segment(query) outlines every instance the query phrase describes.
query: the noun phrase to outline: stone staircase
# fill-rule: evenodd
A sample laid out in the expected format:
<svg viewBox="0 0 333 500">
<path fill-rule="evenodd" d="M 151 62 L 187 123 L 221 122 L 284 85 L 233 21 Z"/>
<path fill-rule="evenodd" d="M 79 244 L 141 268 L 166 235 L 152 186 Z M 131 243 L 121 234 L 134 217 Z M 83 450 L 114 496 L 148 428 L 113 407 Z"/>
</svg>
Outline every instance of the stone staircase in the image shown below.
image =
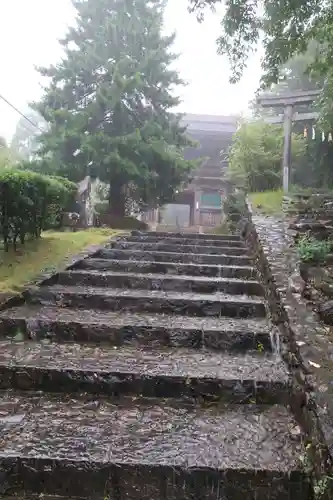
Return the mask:
<svg viewBox="0 0 333 500">
<path fill-rule="evenodd" d="M 75 268 L 58 274 L 43 287 L 28 290 L 25 305 L 1 312 L 0 405 L 1 443 L 0 452 L 1 495 L 6 499 L 16 495 L 29 499 L 35 496 L 119 500 L 310 500 L 308 483 L 298 460 L 303 451 L 298 425 L 289 410 L 291 379 L 277 352 L 273 352 L 271 338 L 276 333 L 267 319 L 263 289 L 240 237 L 197 234 L 136 233 L 119 239 L 94 255 L 76 264 Z"/>
</svg>

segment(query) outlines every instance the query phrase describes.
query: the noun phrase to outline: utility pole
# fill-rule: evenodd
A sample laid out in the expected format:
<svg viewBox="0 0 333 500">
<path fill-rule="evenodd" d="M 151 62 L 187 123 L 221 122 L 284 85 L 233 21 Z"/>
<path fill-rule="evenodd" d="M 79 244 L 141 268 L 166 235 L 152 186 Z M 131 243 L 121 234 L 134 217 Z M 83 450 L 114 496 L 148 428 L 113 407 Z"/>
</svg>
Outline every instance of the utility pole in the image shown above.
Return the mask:
<svg viewBox="0 0 333 500">
<path fill-rule="evenodd" d="M 259 96 L 257 99 L 258 104 L 265 108 L 274 108 L 284 106 L 284 115 L 280 115 L 264 118 L 267 123 L 284 123 L 284 139 L 283 162 L 283 190 L 286 194 L 289 189 L 289 182 L 291 158 L 291 148 L 292 126 L 292 121 L 301 121 L 313 119 L 313 120 L 318 118 L 318 112 L 294 113 L 294 106 L 297 104 L 311 104 L 321 92 L 321 90 L 313 90 L 311 91 L 303 91 L 281 94 L 268 94 Z"/>
</svg>

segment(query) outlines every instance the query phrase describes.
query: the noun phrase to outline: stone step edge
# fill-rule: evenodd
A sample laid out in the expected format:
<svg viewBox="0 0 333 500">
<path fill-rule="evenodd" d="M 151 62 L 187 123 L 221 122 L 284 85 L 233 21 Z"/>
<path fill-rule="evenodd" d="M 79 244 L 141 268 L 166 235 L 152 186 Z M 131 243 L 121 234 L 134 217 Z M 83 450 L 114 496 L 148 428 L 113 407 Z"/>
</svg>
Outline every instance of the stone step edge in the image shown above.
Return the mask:
<svg viewBox="0 0 333 500">
<path fill-rule="evenodd" d="M 149 258 L 150 254 L 153 258 L 162 259 L 172 259 L 171 262 L 188 263 L 214 263 L 221 266 L 224 261 L 239 263 L 252 264 L 253 258 L 247 255 L 236 255 L 217 254 L 219 255 L 210 254 L 166 252 L 156 250 L 152 251 L 144 250 L 139 250 L 117 249 L 106 248 L 91 256 L 91 258 L 120 259 L 119 255 L 123 256 L 142 257 L 144 256 Z M 128 260 L 137 260 L 135 259 L 125 259 Z M 159 260 L 159 262 L 164 262 L 163 260 Z"/>
<path fill-rule="evenodd" d="M 171 292 L 137 289 L 110 288 L 106 287 L 70 286 L 53 285 L 53 286 L 34 287 L 26 290 L 24 296 L 27 303 L 63 307 L 72 307 L 80 309 L 86 309 L 156 313 L 205 317 L 210 316 L 218 317 L 222 316 L 235 317 L 266 317 L 267 313 L 266 301 L 260 297 L 251 297 L 239 295 L 229 295 L 220 293 L 210 294 L 204 294 L 184 292 Z"/>
<path fill-rule="evenodd" d="M 245 295 L 263 297 L 265 296 L 265 291 L 263 285 L 257 280 L 244 279 L 220 278 L 194 277 L 186 275 L 177 275 L 150 273 L 130 272 L 88 270 L 84 269 L 82 270 L 70 270 L 59 272 L 55 282 L 59 285 L 99 287 L 108 289 L 113 287 L 125 290 L 142 290 L 161 291 L 199 293 L 209 294 L 222 293 L 236 295 Z"/>
<path fill-rule="evenodd" d="M 31 340 L 49 339 L 53 341 L 66 342 L 104 342 L 109 345 L 121 346 L 126 345 L 180 347 L 187 347 L 195 349 L 201 349 L 222 350 L 232 352 L 242 352 L 253 351 L 259 353 L 272 351 L 270 331 L 274 328 L 266 319 L 259 318 L 252 320 L 220 318 L 218 319 L 175 316 L 162 316 L 158 314 L 131 314 L 100 311 L 96 314 L 88 310 L 39 306 L 21 307 L 8 310 L 0 314 L 0 335 L 4 338 L 17 338 Z"/>
<path fill-rule="evenodd" d="M 255 272 L 257 271 L 255 267 L 250 265 L 249 266 L 218 264 L 203 264 L 192 262 L 194 263 L 172 262 L 152 261 L 138 260 L 140 261 L 130 260 L 109 259 L 97 258 L 90 258 L 84 259 L 85 262 L 98 261 L 102 261 L 106 263 L 114 263 L 123 266 L 130 265 L 132 266 L 136 264 L 140 266 L 162 266 L 169 267 L 192 268 L 201 268 L 216 269 L 217 272 L 223 273 L 223 270 L 246 270 Z M 72 267 L 73 270 L 80 269 L 79 267 Z M 196 275 L 187 275 L 190 276 L 198 276 Z"/>
<path fill-rule="evenodd" d="M 140 242 L 135 242 L 124 239 L 123 241 L 112 242 L 105 247 L 108 249 L 114 249 L 119 250 L 123 249 L 127 250 L 146 251 L 148 252 L 153 251 L 169 252 L 174 253 L 182 253 L 186 254 L 190 253 L 204 255 L 229 255 L 238 257 L 239 256 L 247 255 L 250 251 L 245 247 L 241 247 L 225 246 L 221 247 L 217 246 L 205 246 L 186 244 L 176 244 L 164 242 L 148 242 L 144 241 Z"/>
<path fill-rule="evenodd" d="M 296 424 L 286 409 L 280 406 L 268 407 L 248 406 L 221 406 L 218 415 L 213 407 L 185 406 L 180 410 L 178 401 L 158 402 L 153 400 L 103 399 L 95 400 L 90 397 L 74 397 L 33 393 L 29 395 L 0 393 L 2 407 L 1 422 L 11 422 L 3 436 L 0 460 L 3 482 L 11 495 L 25 491 L 71 497 L 91 498 L 91 492 L 102 498 L 116 498 L 119 493 L 125 498 L 147 498 L 147 492 L 155 491 L 155 499 L 162 498 L 167 489 L 172 497 L 186 484 L 200 490 L 207 500 L 216 500 L 219 485 L 223 484 L 230 498 L 240 495 L 244 486 L 251 496 L 265 488 L 263 495 L 255 496 L 259 500 L 264 500 L 273 487 L 275 497 L 278 488 L 282 488 L 279 499 L 286 498 L 293 488 L 291 498 L 309 499 L 307 495 L 300 496 L 300 490 L 305 493 L 306 479 L 297 457 L 302 453 L 302 446 L 294 440 L 291 433 Z M 266 443 L 268 455 L 262 453 L 253 443 L 253 432 Z M 236 441 L 228 438 L 234 435 L 235 429 L 244 430 Z M 199 449 L 205 453 L 193 453 L 193 446 Z M 163 449 L 172 454 L 169 458 L 163 453 Z M 135 422 L 142 422 L 141 426 L 135 426 Z M 161 438 L 156 440 L 156 430 Z M 160 417 L 158 428 L 156 416 Z"/>
<path fill-rule="evenodd" d="M 248 279 L 225 277 L 205 276 L 185 275 L 181 274 L 179 275 L 159 273 L 146 273 L 122 271 L 116 271 L 108 270 L 101 272 L 100 270 L 76 269 L 69 269 L 59 272 L 59 275 L 63 275 L 68 274 L 90 276 L 88 275 L 97 276 L 104 276 L 106 277 L 111 276 L 129 278 L 131 277 L 139 279 L 140 278 L 147 280 L 169 280 L 183 282 L 192 281 L 205 284 L 206 283 L 236 284 L 243 285 L 261 285 L 261 282 L 257 279 L 248 278 Z"/>
<path fill-rule="evenodd" d="M 208 351 L 197 351 L 190 349 L 138 349 L 131 347 L 116 349 L 109 347 L 92 345 L 47 343 L 31 341 L 15 342 L 2 340 L 0 344 L 1 355 L 0 364 L 0 389 L 37 390 L 52 392 L 82 392 L 112 395 L 118 394 L 151 397 L 198 397 L 210 400 L 224 400 L 237 403 L 288 404 L 290 402 L 291 378 L 282 360 L 278 356 L 251 354 L 241 355 Z"/>
<path fill-rule="evenodd" d="M 162 248 L 145 249 L 135 248 L 122 248 L 118 246 L 114 247 L 108 247 L 106 246 L 101 249 L 91 257 L 98 257 L 101 255 L 114 252 L 126 252 L 130 254 L 138 254 L 136 253 L 145 254 L 149 254 L 162 255 L 164 254 L 178 257 L 182 256 L 186 257 L 191 256 L 195 259 L 200 257 L 211 258 L 225 257 L 229 259 L 237 259 L 247 261 L 252 259 L 251 255 L 245 252 L 240 254 L 216 253 L 200 253 L 188 251 L 184 252 L 172 251 L 166 251 Z"/>
<path fill-rule="evenodd" d="M 168 237 L 185 238 L 202 239 L 206 239 L 206 238 L 223 241 L 228 240 L 243 241 L 240 235 L 234 234 L 229 234 L 221 235 L 214 233 L 192 233 L 188 232 L 181 233 L 171 232 L 155 231 L 157 232 L 151 231 L 142 232 L 138 231 L 132 231 L 131 234 L 133 236 L 147 236 Z"/>
<path fill-rule="evenodd" d="M 246 247 L 244 240 L 231 240 L 233 239 L 221 240 L 212 239 L 208 238 L 202 239 L 174 237 L 159 237 L 148 235 L 135 236 L 129 235 L 131 236 L 125 236 L 114 241 L 125 241 L 134 242 L 161 243 L 163 242 L 171 244 L 174 243 L 182 245 L 184 244 L 187 245 L 212 246 L 216 245 L 219 246 L 230 246 L 235 245 L 238 247 Z"/>
</svg>

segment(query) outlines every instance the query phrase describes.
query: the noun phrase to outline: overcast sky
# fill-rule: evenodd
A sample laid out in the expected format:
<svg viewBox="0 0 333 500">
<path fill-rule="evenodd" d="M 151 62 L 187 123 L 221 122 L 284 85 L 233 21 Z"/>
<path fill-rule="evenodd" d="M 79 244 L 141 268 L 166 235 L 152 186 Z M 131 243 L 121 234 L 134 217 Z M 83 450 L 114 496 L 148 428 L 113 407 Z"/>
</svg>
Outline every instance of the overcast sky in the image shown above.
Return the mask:
<svg viewBox="0 0 333 500">
<path fill-rule="evenodd" d="M 189 14 L 186 9 L 187 0 L 169 0 L 165 18 L 165 27 L 168 32 L 176 31 L 177 35 L 175 51 L 181 54 L 177 66 L 183 79 L 188 80 L 188 85 L 181 93 L 183 101 L 181 111 L 192 113 L 217 114 L 236 114 L 245 110 L 257 87 L 260 75 L 259 55 L 252 58 L 249 68 L 239 85 L 233 86 L 228 83 L 229 69 L 227 59 L 216 54 L 215 40 L 219 32 L 219 17 L 208 13 L 204 24 L 198 24 L 194 16 Z M 70 0 L 1 0 L 0 30 L 1 64 L 0 93 L 22 111 L 26 111 L 28 102 L 38 98 L 41 92 L 41 79 L 34 69 L 34 65 L 45 65 L 56 62 L 62 54 L 57 41 L 65 33 L 66 29 L 73 21 L 73 12 Z M 19 117 L 9 106 L 0 100 L 0 134 L 10 139 Z"/>
</svg>

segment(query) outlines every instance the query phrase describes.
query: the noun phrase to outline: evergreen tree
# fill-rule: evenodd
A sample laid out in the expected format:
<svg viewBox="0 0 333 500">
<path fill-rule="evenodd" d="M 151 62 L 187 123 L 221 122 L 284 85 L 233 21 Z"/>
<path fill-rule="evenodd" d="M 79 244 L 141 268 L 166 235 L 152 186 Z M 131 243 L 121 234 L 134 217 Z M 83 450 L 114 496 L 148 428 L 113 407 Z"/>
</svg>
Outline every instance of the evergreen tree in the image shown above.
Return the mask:
<svg viewBox="0 0 333 500">
<path fill-rule="evenodd" d="M 185 129 L 180 126 L 180 116 L 171 112 L 180 100 L 173 95 L 174 88 L 183 83 L 176 72 L 169 68 L 176 57 L 170 50 L 175 36 L 162 36 L 164 0 L 74 0 L 74 5 L 77 11 L 76 26 L 70 29 L 65 39 L 61 41 L 65 51 L 65 56 L 59 65 L 40 69 L 40 73 L 52 79 L 42 99 L 35 107 L 50 125 L 48 132 L 41 136 L 41 153 L 49 158 L 47 165 L 48 170 L 76 181 L 88 174 L 95 176 L 110 186 L 110 207 L 113 213 L 120 216 L 124 215 L 127 197 L 141 205 L 162 203 L 170 198 L 192 167 L 192 163 L 183 159 L 182 150 L 190 143 L 185 134 Z"/>
</svg>

